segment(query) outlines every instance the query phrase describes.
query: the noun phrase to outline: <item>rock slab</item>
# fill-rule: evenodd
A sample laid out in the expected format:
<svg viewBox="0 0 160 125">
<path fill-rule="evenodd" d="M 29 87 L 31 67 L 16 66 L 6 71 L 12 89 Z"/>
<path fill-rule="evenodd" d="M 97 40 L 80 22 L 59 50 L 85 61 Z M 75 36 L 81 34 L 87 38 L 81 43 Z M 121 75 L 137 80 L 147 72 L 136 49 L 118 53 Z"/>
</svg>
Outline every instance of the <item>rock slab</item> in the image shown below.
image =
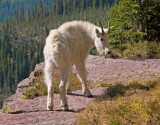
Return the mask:
<svg viewBox="0 0 160 125">
<path fill-rule="evenodd" d="M 82 95 L 82 91 L 80 90 L 75 91 L 72 95 L 67 95 L 69 106 L 69 111 L 61 111 L 60 100 L 59 94 L 55 94 L 54 97 L 54 111 L 47 111 L 46 108 L 46 101 L 47 97 L 45 96 L 40 97 L 33 99 L 23 100 L 25 99 L 20 99 L 13 102 L 8 105 L 9 109 L 9 110 L 8 114 L 3 114 L 5 113 L 0 114 L 0 125 L 71 125 L 75 123 L 76 116 L 78 112 L 84 109 L 86 105 L 87 105 L 93 101 L 95 100 L 95 98 L 103 94 L 104 93 L 106 88 L 105 88 L 99 87 L 101 88 L 95 88 L 90 90 L 93 96 L 93 98 L 89 98 L 85 97 Z"/>
</svg>

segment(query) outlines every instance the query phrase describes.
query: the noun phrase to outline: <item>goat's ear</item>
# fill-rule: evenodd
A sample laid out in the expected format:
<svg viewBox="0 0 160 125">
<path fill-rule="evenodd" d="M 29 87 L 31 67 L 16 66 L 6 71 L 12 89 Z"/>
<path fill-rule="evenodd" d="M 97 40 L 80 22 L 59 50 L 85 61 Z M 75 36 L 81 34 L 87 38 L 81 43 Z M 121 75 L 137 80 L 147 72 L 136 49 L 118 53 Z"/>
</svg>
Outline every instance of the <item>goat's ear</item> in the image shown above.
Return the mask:
<svg viewBox="0 0 160 125">
<path fill-rule="evenodd" d="M 95 29 L 97 36 L 99 36 L 101 35 L 101 33 L 97 28 Z"/>
</svg>

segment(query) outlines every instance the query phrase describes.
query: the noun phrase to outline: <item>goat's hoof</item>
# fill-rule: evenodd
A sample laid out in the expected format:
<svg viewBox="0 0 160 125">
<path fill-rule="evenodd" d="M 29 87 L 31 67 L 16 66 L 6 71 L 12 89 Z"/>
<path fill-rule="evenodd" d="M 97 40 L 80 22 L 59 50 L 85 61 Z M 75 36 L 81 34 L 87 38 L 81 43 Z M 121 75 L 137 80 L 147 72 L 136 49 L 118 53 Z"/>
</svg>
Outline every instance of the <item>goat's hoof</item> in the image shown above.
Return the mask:
<svg viewBox="0 0 160 125">
<path fill-rule="evenodd" d="M 66 104 L 64 105 L 62 105 L 62 110 L 64 111 L 68 111 L 68 105 Z"/>
<path fill-rule="evenodd" d="M 47 110 L 52 111 L 53 111 L 53 106 L 47 106 Z"/>
<path fill-rule="evenodd" d="M 86 96 L 84 97 L 91 98 L 93 97 L 92 93 L 91 95 L 86 95 L 88 96 L 84 95 Z"/>
<path fill-rule="evenodd" d="M 68 89 L 67 92 L 68 95 L 72 94 L 72 93 L 71 89 Z"/>
<path fill-rule="evenodd" d="M 89 98 L 93 97 L 91 93 L 89 91 L 88 93 L 84 92 L 84 96 L 88 98 Z"/>
</svg>

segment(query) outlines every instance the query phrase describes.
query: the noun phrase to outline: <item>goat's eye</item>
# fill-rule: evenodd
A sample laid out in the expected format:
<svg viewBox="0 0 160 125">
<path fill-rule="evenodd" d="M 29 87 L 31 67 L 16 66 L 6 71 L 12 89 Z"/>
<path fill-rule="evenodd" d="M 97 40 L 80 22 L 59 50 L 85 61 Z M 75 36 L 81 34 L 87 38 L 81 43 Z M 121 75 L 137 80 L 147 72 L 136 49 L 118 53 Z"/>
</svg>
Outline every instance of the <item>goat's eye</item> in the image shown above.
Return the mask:
<svg viewBox="0 0 160 125">
<path fill-rule="evenodd" d="M 103 41 L 105 39 L 102 38 L 99 40 Z"/>
</svg>

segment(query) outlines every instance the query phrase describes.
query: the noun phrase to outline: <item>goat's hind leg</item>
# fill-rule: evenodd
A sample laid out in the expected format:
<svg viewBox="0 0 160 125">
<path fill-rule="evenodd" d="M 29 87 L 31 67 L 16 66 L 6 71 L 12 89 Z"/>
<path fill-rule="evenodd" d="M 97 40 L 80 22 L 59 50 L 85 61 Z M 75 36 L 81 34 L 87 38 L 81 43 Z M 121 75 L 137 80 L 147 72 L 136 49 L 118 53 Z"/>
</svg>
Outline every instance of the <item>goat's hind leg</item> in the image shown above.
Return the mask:
<svg viewBox="0 0 160 125">
<path fill-rule="evenodd" d="M 47 85 L 48 90 L 47 103 L 47 110 L 53 110 L 53 101 L 54 91 L 53 78 L 54 68 L 55 68 L 53 64 L 51 64 L 53 63 L 49 61 L 45 61 L 44 76 L 45 74 L 45 81 Z"/>
<path fill-rule="evenodd" d="M 60 75 L 61 79 L 59 87 L 60 93 L 61 102 L 62 110 L 66 111 L 67 109 L 68 111 L 68 105 L 66 93 L 66 85 L 68 81 L 69 76 L 68 71 L 70 71 L 70 67 L 67 66 L 61 70 L 60 71 Z"/>
<path fill-rule="evenodd" d="M 83 63 L 79 64 L 76 65 L 76 70 L 78 74 L 78 76 L 82 84 L 82 88 L 83 94 L 87 97 L 92 97 L 92 95 L 89 90 L 86 83 L 86 73 L 85 64 Z"/>
<path fill-rule="evenodd" d="M 66 85 L 66 90 L 68 95 L 72 93 L 71 85 L 72 75 L 72 68 L 70 68 L 70 70 L 68 72 L 68 81 Z"/>
</svg>

